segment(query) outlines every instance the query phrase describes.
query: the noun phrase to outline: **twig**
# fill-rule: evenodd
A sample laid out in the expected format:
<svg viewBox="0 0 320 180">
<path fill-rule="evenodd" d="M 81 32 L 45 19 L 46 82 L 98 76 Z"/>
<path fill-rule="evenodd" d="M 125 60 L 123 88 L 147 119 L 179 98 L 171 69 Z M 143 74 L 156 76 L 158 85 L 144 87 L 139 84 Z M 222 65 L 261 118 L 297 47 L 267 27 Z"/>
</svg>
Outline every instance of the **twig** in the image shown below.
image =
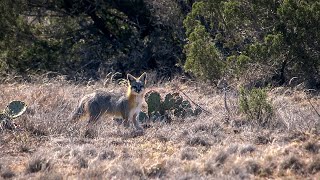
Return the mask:
<svg viewBox="0 0 320 180">
<path fill-rule="evenodd" d="M 227 90 L 226 89 L 228 88 L 225 87 L 223 88 L 224 92 L 224 105 L 226 110 L 228 114 L 228 118 L 230 114 L 230 110 L 227 103 Z"/>
<path fill-rule="evenodd" d="M 308 101 L 311 106 L 316 113 L 319 117 L 320 119 L 320 114 L 319 113 L 313 105 L 310 100 L 309 98 Z"/>
<path fill-rule="evenodd" d="M 213 114 L 209 111 L 203 108 L 198 104 L 193 101 L 189 96 L 185 94 L 182 90 L 178 89 L 182 94 L 186 97 L 195 105 L 203 111 L 207 113 L 208 114 L 212 115 Z"/>
</svg>

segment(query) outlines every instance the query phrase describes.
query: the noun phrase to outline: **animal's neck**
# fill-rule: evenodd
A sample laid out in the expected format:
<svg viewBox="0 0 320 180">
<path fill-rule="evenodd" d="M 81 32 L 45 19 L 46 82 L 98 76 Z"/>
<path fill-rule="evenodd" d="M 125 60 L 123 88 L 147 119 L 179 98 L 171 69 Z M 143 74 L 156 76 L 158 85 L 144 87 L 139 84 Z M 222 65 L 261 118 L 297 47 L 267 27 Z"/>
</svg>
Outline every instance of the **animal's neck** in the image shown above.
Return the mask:
<svg viewBox="0 0 320 180">
<path fill-rule="evenodd" d="M 130 102 L 137 102 L 141 99 L 143 95 L 141 94 L 138 95 L 131 93 L 131 89 L 129 88 L 128 87 L 127 95 L 128 99 L 133 100 Z"/>
</svg>

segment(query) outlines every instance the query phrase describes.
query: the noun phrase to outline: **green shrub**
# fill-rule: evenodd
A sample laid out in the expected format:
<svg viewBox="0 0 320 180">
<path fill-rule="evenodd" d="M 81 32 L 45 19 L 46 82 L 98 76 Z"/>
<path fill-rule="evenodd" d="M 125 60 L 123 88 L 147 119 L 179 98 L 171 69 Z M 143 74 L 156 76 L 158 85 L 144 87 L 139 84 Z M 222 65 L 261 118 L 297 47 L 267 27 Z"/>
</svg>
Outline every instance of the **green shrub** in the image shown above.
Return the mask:
<svg viewBox="0 0 320 180">
<path fill-rule="evenodd" d="M 267 99 L 267 94 L 265 89 L 255 88 L 251 90 L 247 90 L 243 88 L 240 88 L 240 93 L 239 102 L 240 112 L 244 114 L 249 121 L 263 127 L 266 126 L 270 125 L 271 120 L 273 116 L 273 110 L 272 106 Z"/>
<path fill-rule="evenodd" d="M 225 69 L 225 63 L 222 59 L 220 54 L 215 45 L 213 37 L 210 34 L 199 18 L 205 15 L 202 13 L 205 8 L 205 3 L 201 2 L 195 2 L 193 6 L 192 12 L 189 13 L 183 23 L 186 30 L 186 34 L 188 39 L 188 43 L 184 46 L 184 50 L 186 54 L 186 61 L 184 65 L 184 70 L 191 72 L 200 79 L 214 81 L 219 79 L 223 73 Z"/>
</svg>

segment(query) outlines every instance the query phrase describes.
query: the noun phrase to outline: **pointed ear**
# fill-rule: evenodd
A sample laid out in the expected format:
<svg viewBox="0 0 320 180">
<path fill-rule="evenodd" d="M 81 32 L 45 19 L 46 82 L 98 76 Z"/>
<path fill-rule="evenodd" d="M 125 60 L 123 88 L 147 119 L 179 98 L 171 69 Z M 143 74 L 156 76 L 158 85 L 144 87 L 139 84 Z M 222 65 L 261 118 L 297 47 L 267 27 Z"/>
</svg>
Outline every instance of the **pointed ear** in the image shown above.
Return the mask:
<svg viewBox="0 0 320 180">
<path fill-rule="evenodd" d="M 146 79 L 147 75 L 145 72 L 139 77 L 139 80 L 145 83 L 146 83 Z"/>
<path fill-rule="evenodd" d="M 127 76 L 127 80 L 128 80 L 130 84 L 134 81 L 136 81 L 136 78 L 130 74 L 128 72 Z"/>
</svg>

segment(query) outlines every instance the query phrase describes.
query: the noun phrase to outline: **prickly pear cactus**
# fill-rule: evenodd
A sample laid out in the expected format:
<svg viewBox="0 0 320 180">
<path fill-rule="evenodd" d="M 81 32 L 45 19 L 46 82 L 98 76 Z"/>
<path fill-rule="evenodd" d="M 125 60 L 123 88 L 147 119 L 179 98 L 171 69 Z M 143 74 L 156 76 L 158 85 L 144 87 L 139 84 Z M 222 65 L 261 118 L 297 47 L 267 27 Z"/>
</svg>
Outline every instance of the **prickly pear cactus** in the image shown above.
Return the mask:
<svg viewBox="0 0 320 180">
<path fill-rule="evenodd" d="M 185 117 L 189 115 L 198 115 L 201 113 L 201 109 L 193 109 L 191 104 L 188 100 L 184 100 L 179 94 L 180 93 L 170 93 L 166 94 L 164 100 L 161 99 L 161 95 L 158 92 L 154 91 L 149 91 L 151 92 L 147 93 L 145 99 L 148 106 L 148 115 L 150 119 L 162 119 L 166 118 L 170 115 L 172 115 L 178 117 Z"/>
<path fill-rule="evenodd" d="M 8 115 L 9 117 L 13 118 L 13 119 L 18 117 L 22 115 L 26 110 L 26 106 L 27 107 L 25 103 L 21 101 L 14 101 L 10 102 L 5 111 Z"/>
<path fill-rule="evenodd" d="M 0 129 L 8 129 L 12 130 L 16 128 L 16 126 L 14 122 L 13 123 L 13 119 L 18 117 L 22 115 L 26 110 L 26 106 L 27 107 L 25 103 L 21 101 L 14 101 L 10 102 L 0 115 Z"/>
<path fill-rule="evenodd" d="M 152 114 L 152 113 L 160 110 L 161 102 L 161 97 L 159 93 L 154 91 L 151 91 L 146 94 L 146 102 L 148 105 L 148 114 L 150 118 Z"/>
<path fill-rule="evenodd" d="M 142 111 L 141 111 L 139 115 L 139 121 L 142 122 L 142 123 L 147 121 L 148 117 L 146 113 Z"/>
</svg>

